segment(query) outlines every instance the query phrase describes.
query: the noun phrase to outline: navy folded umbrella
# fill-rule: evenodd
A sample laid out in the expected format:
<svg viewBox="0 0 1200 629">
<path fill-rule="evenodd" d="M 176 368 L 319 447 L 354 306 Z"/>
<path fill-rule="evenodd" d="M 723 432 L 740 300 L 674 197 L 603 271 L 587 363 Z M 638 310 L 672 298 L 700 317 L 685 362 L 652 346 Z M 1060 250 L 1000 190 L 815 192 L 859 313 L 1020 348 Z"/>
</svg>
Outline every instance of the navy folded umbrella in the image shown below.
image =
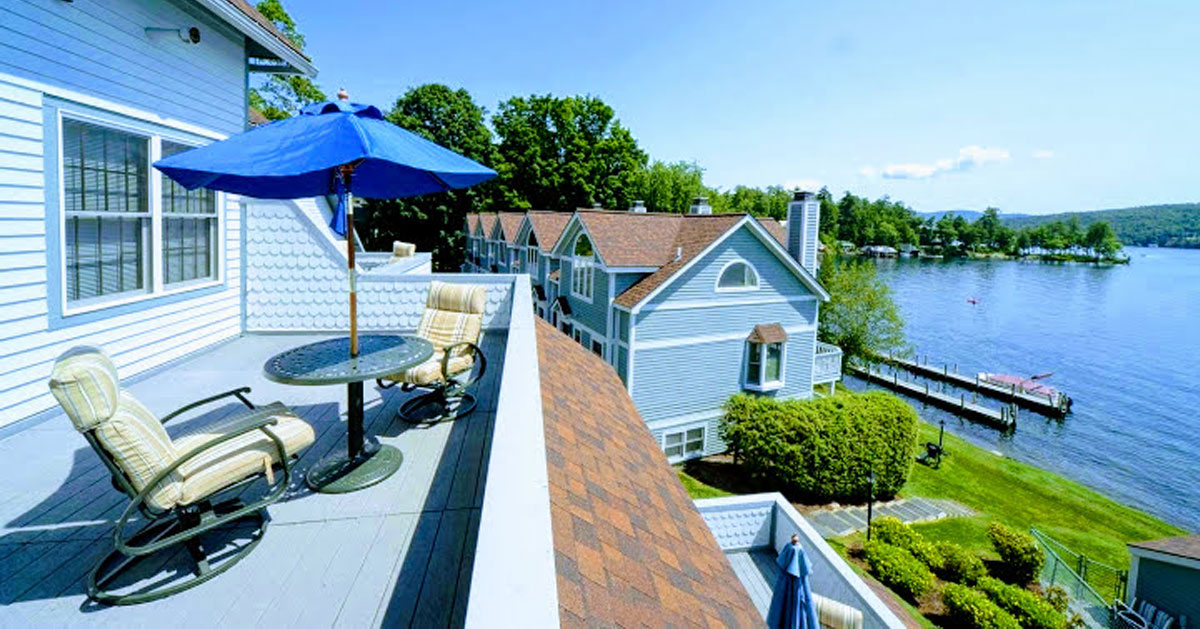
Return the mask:
<svg viewBox="0 0 1200 629">
<path fill-rule="evenodd" d="M 767 626 L 773 629 L 818 629 L 818 622 L 815 604 L 812 599 L 810 580 L 811 565 L 799 543 L 798 535 L 793 535 L 790 543 L 784 546 L 776 560 L 780 570 L 773 590 L 773 594 L 767 617 Z"/>
<path fill-rule="evenodd" d="M 377 107 L 349 102 L 343 91 L 338 100 L 306 106 L 297 117 L 273 122 L 214 143 L 157 161 L 155 167 L 189 190 L 201 187 L 259 198 L 285 199 L 337 194 L 340 201 L 331 226 L 342 236 L 353 223 L 352 193 L 369 198 L 402 198 L 472 186 L 496 176 L 495 171 L 386 121 Z M 355 272 L 353 238 L 346 238 L 349 259 L 351 355 L 357 355 Z"/>
</svg>

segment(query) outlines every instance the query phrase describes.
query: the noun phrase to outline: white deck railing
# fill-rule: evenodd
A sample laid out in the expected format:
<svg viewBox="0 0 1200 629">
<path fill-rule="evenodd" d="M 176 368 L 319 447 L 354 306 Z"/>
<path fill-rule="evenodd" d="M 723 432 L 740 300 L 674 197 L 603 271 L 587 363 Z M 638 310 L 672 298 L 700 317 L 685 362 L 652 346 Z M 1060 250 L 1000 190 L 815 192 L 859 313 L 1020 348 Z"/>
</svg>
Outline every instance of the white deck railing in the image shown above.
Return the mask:
<svg viewBox="0 0 1200 629">
<path fill-rule="evenodd" d="M 813 385 L 839 381 L 841 377 L 843 352 L 839 347 L 818 341 L 816 345 L 813 369 Z"/>
</svg>

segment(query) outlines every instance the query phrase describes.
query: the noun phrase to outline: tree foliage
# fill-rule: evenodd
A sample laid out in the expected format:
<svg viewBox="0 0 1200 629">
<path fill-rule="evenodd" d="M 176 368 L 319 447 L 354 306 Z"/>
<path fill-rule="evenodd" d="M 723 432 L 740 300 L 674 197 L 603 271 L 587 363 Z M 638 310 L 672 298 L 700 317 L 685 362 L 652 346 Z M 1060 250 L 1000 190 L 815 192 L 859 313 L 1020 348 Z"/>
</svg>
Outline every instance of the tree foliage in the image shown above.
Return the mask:
<svg viewBox="0 0 1200 629">
<path fill-rule="evenodd" d="M 650 211 L 662 212 L 685 213 L 696 196 L 711 196 L 711 191 L 703 184 L 703 170 L 697 163 L 684 161 L 668 163 L 655 160 L 646 168 L 636 173 L 631 194 L 634 200 L 643 200 Z"/>
<path fill-rule="evenodd" d="M 319 87 L 304 75 L 270 74 L 256 80 L 256 85 L 250 88 L 248 96 L 250 106 L 257 110 L 270 120 L 284 119 L 297 114 L 302 107 L 309 104 L 326 100 L 326 96 Z M 256 6 L 257 10 L 268 19 L 298 48 L 304 50 L 305 40 L 293 19 L 283 7 L 281 0 L 260 0 Z"/>
<path fill-rule="evenodd" d="M 898 308 L 892 299 L 890 287 L 878 277 L 874 265 L 865 260 L 839 259 L 830 256 L 822 265 L 819 272 L 821 282 L 831 295 L 830 301 L 821 307 L 818 335 L 820 340 L 841 347 L 846 360 L 866 361 L 873 354 L 882 354 L 902 348 L 905 343 L 902 319 Z"/>
</svg>

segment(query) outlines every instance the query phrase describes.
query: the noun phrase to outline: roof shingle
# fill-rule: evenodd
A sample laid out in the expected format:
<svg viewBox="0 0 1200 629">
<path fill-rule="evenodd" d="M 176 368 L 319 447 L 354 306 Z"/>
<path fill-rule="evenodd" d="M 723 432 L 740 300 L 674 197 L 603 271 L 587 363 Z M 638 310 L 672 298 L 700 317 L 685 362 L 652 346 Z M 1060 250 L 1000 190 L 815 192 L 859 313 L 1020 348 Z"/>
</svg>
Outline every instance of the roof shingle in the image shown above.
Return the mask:
<svg viewBox="0 0 1200 629">
<path fill-rule="evenodd" d="M 743 218 L 744 214 L 716 214 L 714 215 L 696 215 L 680 216 L 675 240 L 666 249 L 671 256 L 660 268 L 632 286 L 614 299 L 614 303 L 630 309 L 647 297 L 659 286 L 665 282 L 677 271 Z"/>
<path fill-rule="evenodd" d="M 516 239 L 524 217 L 524 213 L 518 212 L 502 212 L 498 214 L 502 238 L 510 244 L 516 244 Z"/>
<path fill-rule="evenodd" d="M 1185 558 L 1200 560 L 1200 535 L 1189 535 L 1139 542 L 1130 543 L 1129 547 L 1144 549 Z"/>
<path fill-rule="evenodd" d="M 761 626 L 762 621 L 716 541 L 643 422 L 620 380 L 607 364 L 540 319 L 536 326 L 560 618 L 563 626 L 702 625 L 713 622 L 723 626 Z"/>
<path fill-rule="evenodd" d="M 759 324 L 755 326 L 747 339 L 748 342 L 761 344 L 780 343 L 786 342 L 788 335 L 780 323 L 771 323 L 769 324 Z"/>
<path fill-rule="evenodd" d="M 531 211 L 527 213 L 540 250 L 545 253 L 552 251 L 566 226 L 572 216 L 570 213 L 545 211 Z"/>
</svg>

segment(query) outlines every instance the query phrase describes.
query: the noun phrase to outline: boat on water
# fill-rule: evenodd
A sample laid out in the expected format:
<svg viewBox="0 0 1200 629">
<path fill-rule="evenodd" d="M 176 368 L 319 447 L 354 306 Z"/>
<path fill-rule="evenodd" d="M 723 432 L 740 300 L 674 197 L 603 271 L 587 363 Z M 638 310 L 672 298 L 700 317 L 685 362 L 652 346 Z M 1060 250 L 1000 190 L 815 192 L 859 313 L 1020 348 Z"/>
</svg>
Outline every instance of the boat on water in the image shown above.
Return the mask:
<svg viewBox="0 0 1200 629">
<path fill-rule="evenodd" d="M 1040 381 L 1051 376 L 1053 372 L 1042 373 L 1028 378 L 1009 374 L 990 373 L 980 372 L 978 376 L 978 381 L 1005 387 L 1015 387 L 1028 393 L 1049 398 L 1054 405 L 1062 407 L 1066 410 L 1070 409 L 1071 399 L 1055 388 Z"/>
</svg>

